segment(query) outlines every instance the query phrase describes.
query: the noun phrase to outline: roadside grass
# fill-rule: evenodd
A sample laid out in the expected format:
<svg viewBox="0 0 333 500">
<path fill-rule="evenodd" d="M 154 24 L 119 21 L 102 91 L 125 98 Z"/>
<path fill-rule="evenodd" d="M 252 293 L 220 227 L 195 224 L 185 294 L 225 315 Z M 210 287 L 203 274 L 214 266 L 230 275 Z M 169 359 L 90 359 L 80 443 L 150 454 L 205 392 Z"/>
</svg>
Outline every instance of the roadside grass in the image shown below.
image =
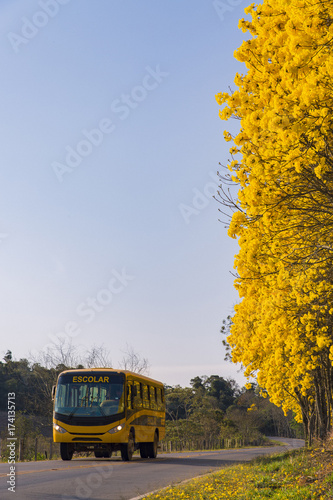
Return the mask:
<svg viewBox="0 0 333 500">
<path fill-rule="evenodd" d="M 273 440 L 269 438 L 264 437 L 263 441 L 260 445 L 254 444 L 246 444 L 234 447 L 226 447 L 222 449 L 226 450 L 245 449 L 251 448 L 280 446 L 282 447 L 287 444 L 280 441 Z M 171 451 L 167 450 L 161 450 L 159 447 L 158 454 L 159 456 L 163 454 L 177 454 L 182 453 L 197 452 L 220 451 L 221 448 L 211 448 L 207 449 L 202 448 L 202 449 L 193 448 L 175 449 Z"/>
<path fill-rule="evenodd" d="M 226 468 L 208 475 L 200 477 L 181 485 L 167 488 L 159 492 L 146 496 L 141 500 L 232 500 L 261 500 L 265 499 L 282 500 L 333 500 L 333 451 L 318 447 L 317 448 L 296 450 L 258 459 L 248 463 Z"/>
</svg>

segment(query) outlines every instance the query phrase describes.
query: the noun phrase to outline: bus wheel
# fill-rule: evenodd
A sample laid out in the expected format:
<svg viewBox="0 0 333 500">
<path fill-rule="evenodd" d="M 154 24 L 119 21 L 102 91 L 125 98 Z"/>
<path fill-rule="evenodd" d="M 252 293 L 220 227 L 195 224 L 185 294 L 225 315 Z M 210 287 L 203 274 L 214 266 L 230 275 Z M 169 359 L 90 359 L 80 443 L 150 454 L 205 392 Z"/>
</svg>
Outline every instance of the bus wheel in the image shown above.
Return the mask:
<svg viewBox="0 0 333 500">
<path fill-rule="evenodd" d="M 74 450 L 72 445 L 69 443 L 60 443 L 60 453 L 62 460 L 71 460 L 73 455 Z"/>
<path fill-rule="evenodd" d="M 148 454 L 147 443 L 141 443 L 140 446 L 140 454 L 141 458 L 148 458 Z"/>
<path fill-rule="evenodd" d="M 134 451 L 135 444 L 134 443 L 134 437 L 131 431 L 129 434 L 128 443 L 124 444 L 121 445 L 121 457 L 123 461 L 130 461 L 132 458 Z"/>
<path fill-rule="evenodd" d="M 155 432 L 154 436 L 154 440 L 151 444 L 151 442 L 147 443 L 147 453 L 149 458 L 156 458 L 157 456 L 158 440 L 158 436 L 157 432 Z"/>
</svg>

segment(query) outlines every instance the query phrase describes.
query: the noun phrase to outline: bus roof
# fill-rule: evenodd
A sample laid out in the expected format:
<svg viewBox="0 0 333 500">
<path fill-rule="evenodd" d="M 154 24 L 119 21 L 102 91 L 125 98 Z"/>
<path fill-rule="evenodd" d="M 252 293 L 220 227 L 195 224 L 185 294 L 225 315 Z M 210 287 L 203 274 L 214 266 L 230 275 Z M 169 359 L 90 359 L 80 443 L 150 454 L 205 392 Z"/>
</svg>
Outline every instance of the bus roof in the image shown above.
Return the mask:
<svg viewBox="0 0 333 500">
<path fill-rule="evenodd" d="M 128 370 L 116 369 L 102 367 L 100 368 L 94 368 L 74 369 L 64 370 L 64 371 L 60 373 L 58 379 L 61 375 L 65 374 L 76 373 L 82 373 L 98 371 L 101 372 L 101 371 L 108 372 L 125 374 L 126 378 L 128 376 L 132 376 L 139 379 L 149 382 L 161 385 L 163 385 L 163 383 L 161 382 L 141 374 L 136 373 Z"/>
</svg>

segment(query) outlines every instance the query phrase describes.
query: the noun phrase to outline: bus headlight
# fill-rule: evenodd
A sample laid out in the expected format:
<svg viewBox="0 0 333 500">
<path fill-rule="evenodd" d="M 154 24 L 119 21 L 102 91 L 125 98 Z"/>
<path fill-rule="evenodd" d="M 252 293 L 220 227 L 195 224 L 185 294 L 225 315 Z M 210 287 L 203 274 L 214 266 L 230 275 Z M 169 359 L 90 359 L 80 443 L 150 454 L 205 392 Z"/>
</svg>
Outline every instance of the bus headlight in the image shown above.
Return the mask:
<svg viewBox="0 0 333 500">
<path fill-rule="evenodd" d="M 108 431 L 110 434 L 114 434 L 120 431 L 124 428 L 124 425 L 119 425 L 113 428 Z"/>
<path fill-rule="evenodd" d="M 66 433 L 67 431 L 63 428 L 57 424 L 53 423 L 53 426 L 56 431 L 60 433 Z"/>
</svg>

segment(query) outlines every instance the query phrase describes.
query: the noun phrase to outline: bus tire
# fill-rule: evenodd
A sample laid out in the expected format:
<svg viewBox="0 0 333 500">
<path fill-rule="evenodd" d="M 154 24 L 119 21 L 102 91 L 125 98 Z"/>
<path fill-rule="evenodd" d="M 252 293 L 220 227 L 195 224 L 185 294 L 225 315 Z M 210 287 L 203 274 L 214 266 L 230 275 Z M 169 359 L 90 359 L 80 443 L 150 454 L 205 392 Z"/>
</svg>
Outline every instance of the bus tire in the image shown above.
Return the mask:
<svg viewBox="0 0 333 500">
<path fill-rule="evenodd" d="M 124 444 L 121 445 L 121 457 L 123 461 L 130 461 L 132 458 L 134 451 L 135 446 L 134 437 L 132 432 L 130 432 L 129 435 L 128 442 Z"/>
<path fill-rule="evenodd" d="M 72 445 L 69 443 L 60 443 L 60 453 L 62 460 L 71 460 L 73 455 L 74 450 Z"/>
<path fill-rule="evenodd" d="M 148 458 L 154 458 L 154 460 L 157 456 L 158 440 L 158 434 L 156 430 L 154 436 L 154 440 L 151 444 L 151 442 L 147 443 L 147 448 Z"/>
<path fill-rule="evenodd" d="M 141 458 L 148 458 L 148 453 L 147 444 L 149 443 L 140 443 L 140 454 Z"/>
</svg>

